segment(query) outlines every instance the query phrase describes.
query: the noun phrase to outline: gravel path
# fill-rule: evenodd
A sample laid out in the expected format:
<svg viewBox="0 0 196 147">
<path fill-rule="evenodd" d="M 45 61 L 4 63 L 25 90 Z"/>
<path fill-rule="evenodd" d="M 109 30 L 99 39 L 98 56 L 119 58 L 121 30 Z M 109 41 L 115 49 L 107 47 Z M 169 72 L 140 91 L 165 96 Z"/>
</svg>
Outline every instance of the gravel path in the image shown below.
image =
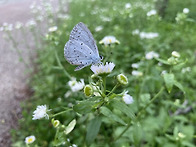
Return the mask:
<svg viewBox="0 0 196 147">
<path fill-rule="evenodd" d="M 3 32 L 0 32 L 0 147 L 9 147 L 11 143 L 10 136 L 10 129 L 17 127 L 17 119 L 22 117 L 20 115 L 21 110 L 20 106 L 20 102 L 30 96 L 30 88 L 28 87 L 27 80 L 29 76 L 26 72 L 26 68 L 24 63 L 19 61 L 19 57 L 17 54 L 16 50 L 11 50 L 11 46 L 9 42 L 3 39 Z M 5 22 L 10 23 L 14 23 L 18 21 L 25 23 L 32 17 L 29 7 L 32 3 L 32 0 L 0 0 L 0 26 Z M 22 55 L 26 61 L 29 61 L 31 56 L 35 57 L 35 47 L 33 43 L 32 38 L 27 36 L 28 41 L 32 42 L 30 45 L 31 51 L 29 52 L 24 45 L 19 45 Z M 15 36 L 24 42 L 24 36 L 18 35 L 16 31 L 11 31 Z M 34 68 L 32 64 L 30 64 L 30 68 Z M 39 0 L 33 0 L 36 1 L 39 3 Z"/>
</svg>

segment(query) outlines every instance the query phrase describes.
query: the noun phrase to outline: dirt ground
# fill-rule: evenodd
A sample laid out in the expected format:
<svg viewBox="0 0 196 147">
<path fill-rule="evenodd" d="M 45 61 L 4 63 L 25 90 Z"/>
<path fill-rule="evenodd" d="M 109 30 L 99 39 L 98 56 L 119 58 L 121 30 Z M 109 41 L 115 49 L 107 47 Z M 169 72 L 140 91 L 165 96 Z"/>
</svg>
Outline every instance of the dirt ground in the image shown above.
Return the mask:
<svg viewBox="0 0 196 147">
<path fill-rule="evenodd" d="M 20 114 L 21 111 L 20 104 L 21 101 L 30 97 L 31 90 L 30 89 L 27 82 L 29 75 L 25 73 L 27 69 L 22 61 L 20 63 L 16 50 L 12 50 L 9 42 L 3 39 L 3 32 L 0 31 L 0 147 L 9 147 L 11 143 L 10 136 L 10 129 L 17 127 L 17 119 L 21 117 Z M 33 1 L 31 0 L 0 0 L 0 26 L 5 22 L 10 23 L 14 23 L 18 21 L 25 23 L 28 20 L 33 17 L 30 12 L 30 8 L 29 8 Z M 35 47 L 33 43 L 29 45 L 31 49 L 30 53 L 22 44 L 20 47 L 22 55 L 26 61 L 30 61 L 30 55 L 32 58 L 32 54 L 35 58 Z M 23 40 L 25 36 L 16 36 Z M 29 68 L 33 68 L 32 63 Z M 33 0 L 38 2 L 40 0 Z M 14 30 L 12 33 L 15 34 Z"/>
</svg>

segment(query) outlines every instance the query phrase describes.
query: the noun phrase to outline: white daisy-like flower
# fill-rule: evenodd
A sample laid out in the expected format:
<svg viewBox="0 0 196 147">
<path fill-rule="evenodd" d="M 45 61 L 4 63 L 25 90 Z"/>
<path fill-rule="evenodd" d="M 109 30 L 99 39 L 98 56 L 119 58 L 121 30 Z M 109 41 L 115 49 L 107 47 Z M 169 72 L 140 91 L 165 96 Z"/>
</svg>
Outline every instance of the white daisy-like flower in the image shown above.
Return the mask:
<svg viewBox="0 0 196 147">
<path fill-rule="evenodd" d="M 93 71 L 95 75 L 106 74 L 112 73 L 111 72 L 115 66 L 115 64 L 111 62 L 109 64 L 107 61 L 105 65 L 101 64 L 97 65 L 92 65 L 91 68 L 92 72 Z"/>
<path fill-rule="evenodd" d="M 156 15 L 157 14 L 156 10 L 153 9 L 149 11 L 149 13 L 148 11 L 146 15 L 149 16 Z"/>
<path fill-rule="evenodd" d="M 102 30 L 103 28 L 103 26 L 97 26 L 95 29 L 96 32 L 98 32 Z"/>
<path fill-rule="evenodd" d="M 184 8 L 183 11 L 183 13 L 187 14 L 188 12 L 189 14 L 189 9 L 188 8 Z"/>
<path fill-rule="evenodd" d="M 137 68 L 135 69 L 139 68 L 139 64 L 138 63 L 134 63 L 130 66 L 132 66 L 132 68 Z"/>
<path fill-rule="evenodd" d="M 56 26 L 52 26 L 54 27 L 50 27 L 48 30 L 49 32 L 53 32 L 57 31 L 58 27 Z"/>
<path fill-rule="evenodd" d="M 32 120 L 34 120 L 44 118 L 49 119 L 49 115 L 47 113 L 47 109 L 46 105 L 39 105 L 39 107 L 38 105 L 36 109 L 33 113 L 33 117 Z"/>
<path fill-rule="evenodd" d="M 126 3 L 125 5 L 125 9 L 130 9 L 131 8 L 131 4 L 130 3 Z"/>
<path fill-rule="evenodd" d="M 116 43 L 119 44 L 119 41 L 113 36 L 106 36 L 98 43 L 102 44 L 107 45 L 105 46 Z"/>
<path fill-rule="evenodd" d="M 25 138 L 25 142 L 26 144 L 30 144 L 34 142 L 36 139 L 34 135 L 30 135 L 32 136 L 29 136 Z"/>
<path fill-rule="evenodd" d="M 128 91 L 126 91 L 123 95 L 122 97 L 123 101 L 127 104 L 132 104 L 134 101 L 132 96 L 128 94 L 127 95 Z"/>
<path fill-rule="evenodd" d="M 160 35 L 158 33 L 150 32 L 149 33 L 145 32 L 140 32 L 140 34 L 139 34 L 141 39 L 152 39 L 158 37 Z"/>
<path fill-rule="evenodd" d="M 140 33 L 139 29 L 136 29 L 132 31 L 132 35 L 138 35 Z"/>
<path fill-rule="evenodd" d="M 68 84 L 70 87 L 72 91 L 72 92 L 76 92 L 83 89 L 84 85 L 85 87 L 84 79 L 80 79 L 80 82 L 78 82 L 77 83 L 76 78 L 72 78 L 72 80 L 68 82 Z"/>
<path fill-rule="evenodd" d="M 159 54 L 153 51 L 149 51 L 151 52 L 146 53 L 145 58 L 148 60 L 150 60 L 154 58 L 158 58 L 159 56 Z"/>
<path fill-rule="evenodd" d="M 132 73 L 133 76 L 137 76 L 138 77 L 143 75 L 143 73 L 139 71 L 133 70 Z"/>
</svg>

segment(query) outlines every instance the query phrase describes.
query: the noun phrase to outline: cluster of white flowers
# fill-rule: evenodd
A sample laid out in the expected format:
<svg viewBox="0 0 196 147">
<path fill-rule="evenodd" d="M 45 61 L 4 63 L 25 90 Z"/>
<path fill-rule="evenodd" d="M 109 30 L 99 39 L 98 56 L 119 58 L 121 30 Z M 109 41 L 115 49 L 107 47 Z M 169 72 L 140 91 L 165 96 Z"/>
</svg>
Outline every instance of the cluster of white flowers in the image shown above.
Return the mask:
<svg viewBox="0 0 196 147">
<path fill-rule="evenodd" d="M 113 36 L 106 36 L 100 41 L 98 42 L 101 44 L 103 44 L 107 46 L 108 45 L 116 43 L 119 44 L 120 42 Z"/>
<path fill-rule="evenodd" d="M 159 56 L 159 54 L 153 51 L 149 51 L 151 52 L 146 53 L 145 58 L 148 60 L 150 60 L 154 58 L 158 58 Z"/>
<path fill-rule="evenodd" d="M 34 142 L 36 139 L 34 135 L 30 135 L 32 136 L 29 136 L 25 138 L 25 142 L 26 144 L 30 144 Z"/>
<path fill-rule="evenodd" d="M 146 15 L 149 16 L 156 15 L 157 14 L 156 10 L 153 9 L 149 11 L 149 13 L 148 11 Z"/>
<path fill-rule="evenodd" d="M 150 32 L 146 33 L 148 32 L 140 32 L 139 36 L 140 36 L 141 39 L 152 39 L 158 37 L 160 35 L 158 33 Z"/>
<path fill-rule="evenodd" d="M 80 79 L 80 82 L 78 82 L 77 83 L 76 78 L 72 78 L 72 80 L 68 82 L 68 84 L 70 87 L 72 91 L 72 92 L 76 92 L 82 90 L 84 87 L 85 86 L 84 79 Z"/>
<path fill-rule="evenodd" d="M 143 75 L 143 73 L 139 71 L 135 70 L 133 70 L 132 73 L 133 76 L 139 77 Z"/>
<path fill-rule="evenodd" d="M 109 74 L 113 69 L 115 66 L 115 64 L 111 62 L 110 63 L 106 62 L 105 66 L 104 64 L 96 65 L 92 65 L 91 68 L 92 72 L 93 71 L 95 75 L 105 74 Z"/>
<path fill-rule="evenodd" d="M 141 39 L 151 39 L 155 38 L 159 36 L 159 34 L 154 32 L 140 32 L 140 30 L 138 29 L 136 29 L 132 31 L 132 35 L 139 35 Z"/>
<path fill-rule="evenodd" d="M 183 13 L 188 14 L 189 13 L 189 9 L 188 8 L 184 8 L 183 11 Z"/>
<path fill-rule="evenodd" d="M 134 101 L 132 96 L 128 94 L 127 95 L 128 91 L 126 91 L 123 95 L 122 97 L 123 101 L 127 104 L 132 104 Z"/>
<path fill-rule="evenodd" d="M 46 105 L 39 105 L 39 107 L 38 105 L 36 109 L 33 113 L 33 117 L 32 120 L 34 120 L 44 118 L 49 119 L 49 115 L 47 113 L 47 109 Z"/>
</svg>

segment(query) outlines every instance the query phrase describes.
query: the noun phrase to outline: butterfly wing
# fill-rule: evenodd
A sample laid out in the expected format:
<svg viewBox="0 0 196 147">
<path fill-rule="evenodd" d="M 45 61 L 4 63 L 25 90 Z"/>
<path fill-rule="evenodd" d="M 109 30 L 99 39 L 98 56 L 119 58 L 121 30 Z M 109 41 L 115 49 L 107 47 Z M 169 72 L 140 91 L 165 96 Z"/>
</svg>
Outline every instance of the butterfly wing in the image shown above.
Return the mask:
<svg viewBox="0 0 196 147">
<path fill-rule="evenodd" d="M 87 27 L 81 22 L 79 23 L 75 26 L 71 32 L 70 36 L 70 40 L 74 40 L 83 42 L 86 45 L 92 50 L 97 57 L 99 57 L 99 54 L 97 46 L 93 37 L 91 33 Z"/>
<path fill-rule="evenodd" d="M 74 40 L 69 40 L 66 44 L 64 48 L 64 56 L 69 63 L 75 65 L 80 65 L 74 70 L 79 70 L 93 63 L 92 57 L 93 59 L 95 55 L 93 51 L 86 45 L 83 42 Z"/>
</svg>

